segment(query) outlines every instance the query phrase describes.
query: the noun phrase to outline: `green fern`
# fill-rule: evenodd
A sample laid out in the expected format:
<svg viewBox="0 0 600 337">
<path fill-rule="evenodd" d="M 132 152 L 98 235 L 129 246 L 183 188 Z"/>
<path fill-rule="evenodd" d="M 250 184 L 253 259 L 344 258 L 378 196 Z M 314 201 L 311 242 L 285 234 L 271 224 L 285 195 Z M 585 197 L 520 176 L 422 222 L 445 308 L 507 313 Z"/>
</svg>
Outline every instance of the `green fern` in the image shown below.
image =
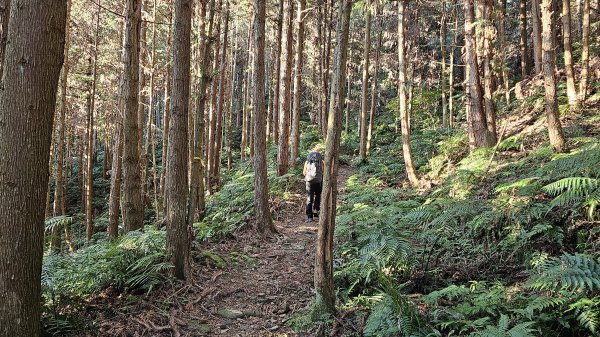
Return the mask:
<svg viewBox="0 0 600 337">
<path fill-rule="evenodd" d="M 501 315 L 499 320 L 497 326 L 487 326 L 485 330 L 478 332 L 473 333 L 468 336 L 475 337 L 535 337 L 534 333 L 537 330 L 530 328 L 535 322 L 525 322 L 519 323 L 510 328 L 509 316 L 505 315 Z"/>
<path fill-rule="evenodd" d="M 600 263 L 596 260 L 587 255 L 581 254 L 571 255 L 566 253 L 560 258 L 549 258 L 539 263 L 531 272 L 527 287 L 531 289 L 540 290 L 554 290 L 562 288 L 576 290 L 576 289 L 589 290 L 600 289 Z"/>
</svg>

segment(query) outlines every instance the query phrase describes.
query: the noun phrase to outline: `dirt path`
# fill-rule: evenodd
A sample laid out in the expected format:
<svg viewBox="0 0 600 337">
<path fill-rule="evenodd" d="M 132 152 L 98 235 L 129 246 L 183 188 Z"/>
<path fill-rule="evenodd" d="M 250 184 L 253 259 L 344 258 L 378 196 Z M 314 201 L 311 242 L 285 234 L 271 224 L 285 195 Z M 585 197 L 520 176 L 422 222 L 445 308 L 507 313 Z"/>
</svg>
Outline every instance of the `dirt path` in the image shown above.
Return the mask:
<svg viewBox="0 0 600 337">
<path fill-rule="evenodd" d="M 279 234 L 263 240 L 257 239 L 256 234 L 250 230 L 237 234 L 235 239 L 225 239 L 218 243 L 208 243 L 200 247 L 203 261 L 194 266 L 194 283 L 173 292 L 152 295 L 138 303 L 128 316 L 119 313 L 122 324 L 116 324 L 114 318 L 101 325 L 101 334 L 115 336 L 284 336 L 307 336 L 307 333 L 297 334 L 288 326 L 287 321 L 307 309 L 312 299 L 313 271 L 317 222 L 306 222 L 304 214 L 304 195 L 294 195 L 280 211 L 276 224 Z M 342 165 L 339 176 L 340 190 L 344 188 L 346 180 L 352 173 L 351 168 Z"/>
</svg>

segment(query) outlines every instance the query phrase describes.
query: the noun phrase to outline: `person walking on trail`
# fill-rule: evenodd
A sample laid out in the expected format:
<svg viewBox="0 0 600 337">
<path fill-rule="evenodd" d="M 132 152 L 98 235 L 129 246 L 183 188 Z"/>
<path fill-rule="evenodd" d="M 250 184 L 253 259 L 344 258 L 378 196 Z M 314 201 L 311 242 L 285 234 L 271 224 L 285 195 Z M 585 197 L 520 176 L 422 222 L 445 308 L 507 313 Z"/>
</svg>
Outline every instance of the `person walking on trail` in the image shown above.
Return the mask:
<svg viewBox="0 0 600 337">
<path fill-rule="evenodd" d="M 307 221 L 313 221 L 313 218 L 319 216 L 320 206 L 322 187 L 324 164 L 322 155 L 318 151 L 318 147 L 315 147 L 308 155 L 304 164 L 303 174 L 305 178 L 307 197 L 306 211 Z"/>
</svg>

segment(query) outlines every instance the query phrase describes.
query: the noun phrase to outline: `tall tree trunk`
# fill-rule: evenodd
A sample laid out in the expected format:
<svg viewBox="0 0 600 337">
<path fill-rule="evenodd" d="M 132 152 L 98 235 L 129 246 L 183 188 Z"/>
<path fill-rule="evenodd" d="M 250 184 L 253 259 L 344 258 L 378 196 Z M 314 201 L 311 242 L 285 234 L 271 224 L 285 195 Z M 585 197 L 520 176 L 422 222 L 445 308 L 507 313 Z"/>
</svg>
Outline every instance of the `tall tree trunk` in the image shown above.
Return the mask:
<svg viewBox="0 0 600 337">
<path fill-rule="evenodd" d="M 371 104 L 369 118 L 369 123 L 367 139 L 367 155 L 369 154 L 373 141 L 373 131 L 375 123 L 376 115 L 376 111 L 378 104 L 378 88 L 379 80 L 378 80 L 380 61 L 380 52 L 382 45 L 383 27 L 379 27 L 378 40 L 376 50 L 374 68 L 373 80 L 371 84 L 372 88 L 371 93 Z"/>
<path fill-rule="evenodd" d="M 455 125 L 454 110 L 454 96 L 455 60 L 455 56 L 458 42 L 459 28 L 458 22 L 459 20 L 458 10 L 458 6 L 454 5 L 452 11 L 452 15 L 454 19 L 453 26 L 453 30 L 452 45 L 450 49 L 449 64 L 448 86 L 449 88 L 448 113 L 448 117 L 449 127 L 453 128 Z"/>
<path fill-rule="evenodd" d="M 138 109 L 139 101 L 139 45 L 141 14 L 141 0 L 127 0 L 126 7 L 126 19 L 123 49 L 123 57 L 124 75 L 121 82 L 123 104 L 122 108 L 124 113 L 123 152 L 122 166 L 123 174 L 122 212 L 124 227 L 126 232 L 143 228 L 143 202 L 142 198 L 139 141 Z"/>
<path fill-rule="evenodd" d="M 440 83 L 442 110 L 442 127 L 448 127 L 448 117 L 447 94 L 447 65 L 446 61 L 447 47 L 447 20 L 446 1 L 443 1 L 441 5 L 442 5 L 442 15 L 440 27 L 440 41 L 441 63 L 440 79 Z"/>
<path fill-rule="evenodd" d="M 226 2 L 223 35 L 223 43 L 220 62 L 220 75 L 218 87 L 218 95 L 216 112 L 215 133 L 215 143 L 210 145 L 215 147 L 213 148 L 214 159 L 212 162 L 212 174 L 216 179 L 216 183 L 218 187 L 220 181 L 219 176 L 220 176 L 221 156 L 220 157 L 223 131 L 223 121 L 226 108 L 224 103 L 228 76 L 226 76 L 227 72 L 227 52 L 229 48 L 228 45 L 229 15 L 229 2 Z"/>
<path fill-rule="evenodd" d="M 290 129 L 291 91 L 291 80 L 293 57 L 293 4 L 292 0 L 285 0 L 285 17 L 284 21 L 285 27 L 285 34 L 283 34 L 282 45 L 283 47 L 281 59 L 285 62 L 281 70 L 280 102 L 279 115 L 279 143 L 277 161 L 277 171 L 280 176 L 288 173 L 289 139 Z"/>
<path fill-rule="evenodd" d="M 581 66 L 581 78 L 579 88 L 579 100 L 582 104 L 585 102 L 587 95 L 589 76 L 589 55 L 590 43 L 589 39 L 590 35 L 590 0 L 583 0 L 582 17 L 582 24 L 581 33 L 582 37 L 581 41 L 582 45 Z"/>
<path fill-rule="evenodd" d="M 210 75 L 207 73 L 211 63 L 211 51 L 212 41 L 211 37 L 214 20 L 214 10 L 215 0 L 210 0 L 208 6 L 208 30 L 206 30 L 205 15 L 206 17 L 206 2 L 201 2 L 200 21 L 200 49 L 201 57 L 200 62 L 198 92 L 196 103 L 196 117 L 193 146 L 194 148 L 194 159 L 192 163 L 190 183 L 190 194 L 187 213 L 189 222 L 193 222 L 196 209 L 198 210 L 200 220 L 203 219 L 205 206 L 205 189 L 204 178 L 205 170 L 203 158 L 204 144 L 205 132 L 206 134 L 204 117 L 207 98 L 207 85 L 210 80 Z"/>
<path fill-rule="evenodd" d="M 281 75 L 281 54 L 283 46 L 282 34 L 284 19 L 284 0 L 279 0 L 279 7 L 277 19 L 277 30 L 275 44 L 275 62 L 273 75 L 274 79 L 273 109 L 272 116 L 273 119 L 272 124 L 273 144 L 279 144 L 279 103 L 280 97 Z"/>
<path fill-rule="evenodd" d="M 527 0 L 520 0 L 519 5 L 520 36 L 520 43 L 521 65 L 521 77 L 523 78 L 527 77 L 530 72 L 530 63 L 528 42 L 527 19 Z"/>
<path fill-rule="evenodd" d="M 300 129 L 301 110 L 302 84 L 303 73 L 304 53 L 304 20 L 306 4 L 306 0 L 298 0 L 297 19 L 297 24 L 298 28 L 297 32 L 296 51 L 296 58 L 293 94 L 293 115 L 291 129 L 291 148 L 290 157 L 292 167 L 296 167 L 295 166 L 299 157 Z"/>
<path fill-rule="evenodd" d="M 465 22 L 465 26 L 464 30 L 465 38 L 465 69 L 466 67 L 465 79 L 467 108 L 467 118 L 469 141 L 471 150 L 481 147 L 494 145 L 489 136 L 487 125 L 485 110 L 484 110 L 477 57 L 473 23 L 475 17 L 473 0 L 464 0 Z"/>
<path fill-rule="evenodd" d="M 266 5 L 264 0 L 255 0 L 256 13 L 254 27 L 254 55 L 253 59 L 254 63 L 253 79 L 254 85 L 254 91 L 253 110 L 255 115 L 254 134 L 255 139 L 254 144 L 255 198 L 254 199 L 257 229 L 261 234 L 276 231 L 271 218 L 269 203 L 269 193 L 267 174 L 266 145 L 266 118 L 264 88 L 265 60 L 265 27 Z"/>
<path fill-rule="evenodd" d="M 88 122 L 86 152 L 86 181 L 85 185 L 86 201 L 86 236 L 87 240 L 91 240 L 94 228 L 93 219 L 93 185 L 94 143 L 94 119 L 95 103 L 97 76 L 98 49 L 99 37 L 99 29 L 101 5 L 101 0 L 98 0 L 98 4 L 93 51 L 93 58 L 92 75 L 88 100 Z"/>
<path fill-rule="evenodd" d="M 143 156 L 147 164 L 151 159 L 152 159 L 151 184 L 148 184 L 148 192 L 152 186 L 152 201 L 155 211 L 155 217 L 158 219 L 160 211 L 158 200 L 158 183 L 156 165 L 155 139 L 157 126 L 155 122 L 157 113 L 160 109 L 157 109 L 157 103 L 155 91 L 156 91 L 156 49 L 157 27 L 156 21 L 157 19 L 157 0 L 153 0 L 153 17 L 151 42 L 150 63 L 149 67 L 150 75 L 150 84 L 149 101 L 147 119 L 147 131 L 145 139 L 145 152 Z M 149 168 L 146 164 L 143 168 L 144 172 L 148 172 Z"/>
<path fill-rule="evenodd" d="M 367 0 L 364 4 L 365 16 L 365 35 L 363 47 L 363 63 L 362 82 L 361 101 L 360 126 L 360 137 L 359 156 L 362 160 L 366 160 L 367 148 L 367 116 L 368 112 L 369 66 L 370 60 L 371 38 L 371 1 Z"/>
<path fill-rule="evenodd" d="M 565 70 L 567 86 L 567 94 L 570 106 L 573 108 L 577 107 L 578 103 L 578 95 L 575 85 L 572 51 L 571 30 L 571 21 L 570 0 L 562 0 L 562 10 L 563 36 L 564 56 Z"/>
<path fill-rule="evenodd" d="M 506 35 L 506 24 L 507 4 L 507 0 L 501 0 L 499 5 L 498 14 L 498 29 L 500 56 L 500 72 L 502 77 L 502 81 L 504 86 L 504 92 L 506 104 L 510 104 L 510 90 L 509 71 L 508 67 L 506 63 L 507 56 Z"/>
<path fill-rule="evenodd" d="M 535 75 L 540 74 L 542 70 L 542 53 L 541 22 L 540 7 L 539 0 L 531 0 L 532 24 L 533 29 L 532 32 L 533 47 L 534 51 L 534 55 Z"/>
<path fill-rule="evenodd" d="M 109 200 L 109 222 L 107 230 L 109 239 L 114 241 L 118 236 L 118 228 L 120 209 L 121 190 L 122 182 L 122 167 L 123 145 L 123 118 L 120 112 L 116 119 L 115 127 L 114 146 L 111 173 L 111 180 Z"/>
<path fill-rule="evenodd" d="M 545 93 L 545 101 L 547 122 L 550 141 L 551 144 L 557 152 L 562 152 L 566 151 L 566 147 L 565 140 L 560 122 L 556 90 L 554 37 L 552 18 L 552 0 L 542 0 L 541 12 L 542 16 L 542 21 L 543 69 Z"/>
<path fill-rule="evenodd" d="M 210 108 L 208 114 L 208 137 L 206 154 L 207 170 L 207 187 L 211 195 L 215 192 L 216 182 L 217 177 L 214 176 L 215 148 L 216 134 L 217 106 L 218 96 L 219 80 L 217 69 L 219 69 L 221 46 L 221 22 L 223 18 L 222 8 L 222 1 L 220 0 L 218 7 L 219 17 L 217 20 L 217 26 L 215 35 L 216 45 L 214 52 L 213 65 L 212 67 L 214 70 L 211 80 L 210 97 Z"/>
<path fill-rule="evenodd" d="M 398 86 L 399 112 L 401 125 L 402 145 L 405 168 L 409 182 L 414 187 L 419 187 L 419 180 L 416 173 L 416 169 L 413 161 L 410 143 L 410 117 L 407 109 L 407 97 L 406 86 L 408 81 L 406 71 L 406 36 L 407 0 L 400 0 L 398 3 L 398 67 L 399 79 Z"/>
<path fill-rule="evenodd" d="M 191 227 L 188 222 L 187 211 L 187 200 L 189 192 L 188 179 L 188 132 L 187 128 L 190 91 L 191 6 L 191 0 L 175 0 L 175 18 L 173 52 L 173 65 L 172 82 L 173 94 L 171 100 L 171 128 L 168 153 L 169 169 L 166 178 L 166 184 L 169 203 L 167 210 L 167 255 L 174 268 L 174 277 L 183 280 L 187 277 L 189 265 L 189 257 L 191 241 Z"/>
<path fill-rule="evenodd" d="M 58 82 L 63 61 L 64 52 L 67 0 L 32 0 L 11 2 L 10 21 L 6 35 L 8 40 L 3 61 L 2 89 L 0 93 L 0 150 L 2 157 L 0 168 L 2 175 L 0 182 L 0 277 L 0 336 L 23 337 L 40 336 L 41 294 L 41 272 L 43 241 L 44 201 L 49 178 L 49 156 Z"/>
<path fill-rule="evenodd" d="M 324 160 L 325 168 L 323 175 L 323 188 L 316 250 L 314 284 L 316 294 L 314 310 L 318 313 L 335 313 L 335 296 L 333 278 L 333 239 L 335 227 L 335 220 L 337 196 L 337 182 L 339 166 L 339 149 L 341 134 L 341 128 L 345 89 L 346 65 L 348 50 L 350 15 L 352 4 L 352 0 L 341 0 L 338 11 L 337 36 L 334 65 L 335 69 L 331 80 L 332 85 L 328 121 L 325 156 Z"/>
<path fill-rule="evenodd" d="M 67 0 L 67 11 L 65 31 L 64 62 L 61 74 L 60 87 L 60 93 L 59 112 L 58 123 L 56 127 L 58 138 L 56 147 L 57 157 L 57 165 L 54 195 L 53 216 L 59 216 L 64 214 L 64 197 L 65 185 L 64 181 L 65 169 L 65 134 L 67 106 L 67 92 L 69 69 L 70 26 L 71 0 Z M 52 239 L 50 245 L 50 249 L 55 252 L 59 251 L 61 243 L 60 238 L 60 226 L 55 226 L 52 231 Z M 65 223 L 64 227 L 67 229 L 69 225 Z"/>
<path fill-rule="evenodd" d="M 321 131 L 324 138 L 326 138 L 326 134 L 328 127 L 328 114 L 330 102 L 329 103 L 331 91 L 329 80 L 331 72 L 331 52 L 332 38 L 334 10 L 334 1 L 329 2 L 329 0 L 325 0 L 325 14 L 326 18 L 324 23 L 327 34 L 327 37 L 325 43 L 324 68 L 323 77 L 322 92 L 325 104 L 324 105 L 325 109 L 321 117 Z"/>
<path fill-rule="evenodd" d="M 160 190 L 163 197 L 163 211 L 168 207 L 168 200 L 166 192 L 166 173 L 168 170 L 168 143 L 169 139 L 170 119 L 171 112 L 170 111 L 170 99 L 172 91 L 171 84 L 171 77 L 172 64 L 170 58 L 172 54 L 172 13 L 171 6 L 169 6 L 169 26 L 167 39 L 166 56 L 166 70 L 164 84 L 165 88 L 164 103 L 164 109 L 163 143 L 161 157 L 161 175 Z M 169 1 L 169 5 L 171 5 L 171 1 Z"/>
<path fill-rule="evenodd" d="M 488 132 L 489 142 L 495 144 L 497 140 L 496 121 L 496 108 L 492 93 L 495 91 L 494 84 L 492 64 L 492 56 L 494 52 L 494 48 L 492 38 L 495 33 L 492 24 L 489 24 L 483 27 L 483 37 L 482 42 L 483 46 L 483 70 L 484 90 L 483 95 L 486 117 L 486 123 Z M 493 10 L 492 5 L 488 0 L 484 0 L 482 3 L 482 15 L 481 19 L 487 22 L 491 22 L 491 11 Z"/>
</svg>

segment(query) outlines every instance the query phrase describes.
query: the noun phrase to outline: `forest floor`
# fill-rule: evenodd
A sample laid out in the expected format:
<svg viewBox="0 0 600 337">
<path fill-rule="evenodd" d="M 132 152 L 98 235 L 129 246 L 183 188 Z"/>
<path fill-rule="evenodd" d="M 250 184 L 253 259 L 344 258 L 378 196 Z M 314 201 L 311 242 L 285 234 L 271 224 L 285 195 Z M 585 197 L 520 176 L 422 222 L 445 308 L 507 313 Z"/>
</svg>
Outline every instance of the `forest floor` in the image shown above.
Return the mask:
<svg viewBox="0 0 600 337">
<path fill-rule="evenodd" d="M 193 268 L 193 281 L 185 285 L 164 287 L 147 295 L 106 297 L 88 308 L 88 315 L 95 317 L 98 330 L 85 336 L 249 336 L 312 336 L 318 334 L 319 327 L 300 333 L 295 333 L 287 323 L 291 319 L 303 314 L 309 309 L 313 296 L 313 275 L 315 246 L 318 221 L 307 222 L 304 213 L 305 195 L 295 193 L 278 209 L 275 223 L 278 233 L 261 240 L 251 228 L 234 234 L 234 238 L 224 238 L 217 242 L 206 243 L 195 247 L 193 254 L 196 258 Z M 338 178 L 340 193 L 344 190 L 347 179 L 353 173 L 350 167 L 341 165 Z"/>
</svg>

